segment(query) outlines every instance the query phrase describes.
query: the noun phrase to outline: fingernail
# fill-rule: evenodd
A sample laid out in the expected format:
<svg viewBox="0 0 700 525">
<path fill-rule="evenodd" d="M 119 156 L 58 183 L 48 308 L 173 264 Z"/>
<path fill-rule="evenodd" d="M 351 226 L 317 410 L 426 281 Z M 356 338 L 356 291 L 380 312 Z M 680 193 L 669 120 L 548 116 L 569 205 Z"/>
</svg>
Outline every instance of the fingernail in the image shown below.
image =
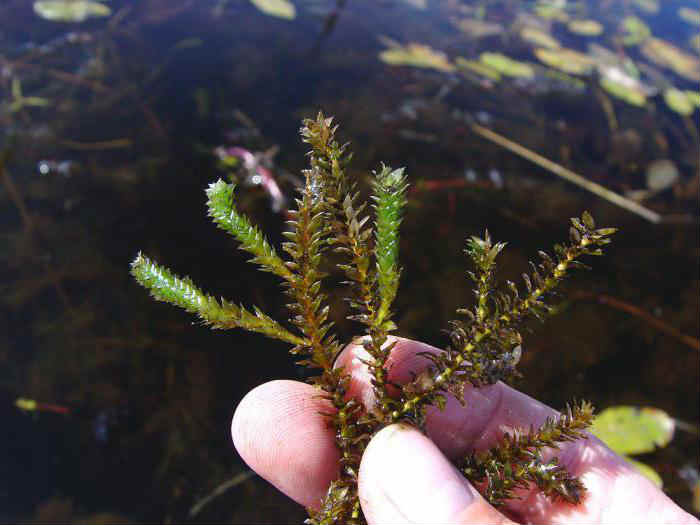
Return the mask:
<svg viewBox="0 0 700 525">
<path fill-rule="evenodd" d="M 366 517 L 370 523 L 447 523 L 464 514 L 465 509 L 475 501 L 476 491 L 463 477 L 428 438 L 415 428 L 402 424 L 396 424 L 383 429 L 371 441 L 363 457 L 360 472 L 360 497 Z"/>
</svg>

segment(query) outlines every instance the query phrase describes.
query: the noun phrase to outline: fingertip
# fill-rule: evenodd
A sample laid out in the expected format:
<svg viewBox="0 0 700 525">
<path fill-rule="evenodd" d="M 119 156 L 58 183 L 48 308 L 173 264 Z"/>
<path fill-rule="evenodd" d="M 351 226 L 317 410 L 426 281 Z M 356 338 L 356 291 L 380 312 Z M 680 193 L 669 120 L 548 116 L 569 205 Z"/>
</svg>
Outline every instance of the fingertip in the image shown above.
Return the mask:
<svg viewBox="0 0 700 525">
<path fill-rule="evenodd" d="M 310 385 L 294 381 L 279 380 L 263 384 L 250 391 L 239 404 L 232 419 L 231 432 L 234 446 L 245 463 L 258 474 L 294 500 L 308 507 L 317 508 L 330 481 L 337 477 L 339 453 L 334 443 L 332 432 L 320 412 L 326 412 L 330 410 L 327 402 L 319 398 L 317 391 Z"/>
<path fill-rule="evenodd" d="M 405 424 L 395 424 L 385 428 L 375 435 L 363 455 L 359 476 L 359 497 L 368 523 L 450 523 L 459 524 L 482 523 L 513 523 L 484 500 L 476 490 L 456 469 L 430 440 L 415 428 Z"/>
</svg>

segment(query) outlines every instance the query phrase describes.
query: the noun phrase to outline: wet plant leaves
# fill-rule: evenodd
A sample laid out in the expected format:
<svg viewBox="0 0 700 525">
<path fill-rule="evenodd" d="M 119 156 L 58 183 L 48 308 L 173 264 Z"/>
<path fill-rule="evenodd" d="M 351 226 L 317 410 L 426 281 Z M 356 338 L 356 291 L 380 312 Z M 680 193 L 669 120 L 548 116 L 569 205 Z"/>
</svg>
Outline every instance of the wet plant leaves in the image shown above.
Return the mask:
<svg viewBox="0 0 700 525">
<path fill-rule="evenodd" d="M 684 116 L 688 116 L 692 114 L 695 108 L 695 104 L 693 102 L 684 91 L 674 88 L 669 88 L 664 93 L 664 99 L 668 107 L 673 111 Z"/>
<path fill-rule="evenodd" d="M 635 6 L 642 11 L 648 14 L 657 14 L 660 8 L 658 0 L 634 0 Z"/>
<path fill-rule="evenodd" d="M 648 25 L 641 19 L 635 16 L 626 16 L 621 23 L 621 29 L 623 34 L 622 39 L 623 44 L 627 46 L 632 46 L 640 44 L 651 36 L 651 31 Z"/>
<path fill-rule="evenodd" d="M 695 35 L 689 39 L 689 44 L 693 49 L 699 53 L 700 53 L 700 34 L 696 34 L 698 35 Z"/>
<path fill-rule="evenodd" d="M 529 26 L 525 26 L 520 30 L 519 35 L 523 41 L 548 49 L 557 49 L 561 47 L 559 42 L 547 32 L 536 27 Z"/>
<path fill-rule="evenodd" d="M 91 17 L 105 17 L 111 15 L 111 8 L 100 2 L 84 0 L 42 0 L 34 2 L 33 7 L 35 13 L 42 18 L 52 21 L 77 23 L 82 22 Z"/>
<path fill-rule="evenodd" d="M 294 4 L 293 4 L 287 0 L 251 0 L 251 3 L 260 11 L 269 16 L 291 20 L 295 18 L 296 14 L 296 10 Z"/>
<path fill-rule="evenodd" d="M 427 9 L 427 0 L 403 0 L 404 3 L 416 9 L 424 10 Z"/>
<path fill-rule="evenodd" d="M 568 14 L 560 7 L 551 3 L 543 2 L 539 2 L 535 5 L 534 12 L 535 14 L 544 19 L 553 20 L 564 23 L 568 22 L 569 18 Z"/>
<path fill-rule="evenodd" d="M 591 58 L 586 55 L 572 49 L 565 48 L 557 49 L 536 48 L 534 52 L 535 55 L 540 61 L 549 66 L 569 74 L 580 75 L 587 74 L 592 70 L 593 62 Z"/>
<path fill-rule="evenodd" d="M 501 34 L 504 30 L 503 26 L 499 24 L 471 18 L 453 18 L 452 22 L 460 31 L 470 38 L 477 39 L 491 36 Z"/>
<path fill-rule="evenodd" d="M 403 46 L 396 43 L 391 44 L 390 48 L 383 51 L 379 54 L 380 60 L 392 66 L 408 66 L 422 68 L 433 69 L 444 72 L 451 72 L 455 70 L 455 66 L 449 61 L 444 53 L 437 51 L 426 45 L 413 42 Z"/>
<path fill-rule="evenodd" d="M 647 101 L 645 93 L 634 86 L 628 85 L 613 78 L 607 77 L 600 78 L 600 86 L 611 95 L 631 105 L 641 107 L 645 105 Z"/>
<path fill-rule="evenodd" d="M 530 64 L 512 59 L 500 53 L 489 52 L 485 52 L 480 55 L 480 62 L 503 75 L 512 77 L 533 78 L 535 73 L 533 68 Z"/>
<path fill-rule="evenodd" d="M 644 42 L 641 48 L 642 52 L 646 58 L 659 65 L 670 69 L 680 76 L 688 80 L 695 81 L 700 81 L 700 60 L 666 41 L 656 38 L 650 38 Z"/>
<path fill-rule="evenodd" d="M 496 70 L 480 62 L 472 60 L 468 60 L 463 57 L 457 57 L 455 60 L 455 64 L 458 70 L 469 73 L 473 73 L 481 77 L 487 78 L 491 80 L 498 81 L 501 79 L 501 74 Z"/>
<path fill-rule="evenodd" d="M 651 162 L 646 169 L 646 183 L 649 190 L 656 192 L 665 190 L 674 184 L 680 177 L 679 171 L 674 162 L 668 159 L 658 159 Z"/>
<path fill-rule="evenodd" d="M 700 108 L 700 91 L 685 90 L 684 92 L 689 101 L 696 107 Z"/>
<path fill-rule="evenodd" d="M 693 25 L 700 26 L 700 10 L 687 7 L 681 7 L 678 11 L 678 16 L 683 20 Z"/>
<path fill-rule="evenodd" d="M 572 20 L 567 26 L 569 31 L 575 34 L 586 36 L 597 36 L 603 33 L 603 25 L 596 21 L 589 19 L 578 19 L 576 20 Z"/>
<path fill-rule="evenodd" d="M 614 406 L 606 409 L 596 416 L 590 430 L 595 435 L 606 443 L 611 449 L 620 454 L 638 454 L 651 452 L 657 448 L 666 446 L 672 439 L 675 428 L 674 420 L 665 412 L 659 409 L 648 407 L 620 406 Z"/>
</svg>

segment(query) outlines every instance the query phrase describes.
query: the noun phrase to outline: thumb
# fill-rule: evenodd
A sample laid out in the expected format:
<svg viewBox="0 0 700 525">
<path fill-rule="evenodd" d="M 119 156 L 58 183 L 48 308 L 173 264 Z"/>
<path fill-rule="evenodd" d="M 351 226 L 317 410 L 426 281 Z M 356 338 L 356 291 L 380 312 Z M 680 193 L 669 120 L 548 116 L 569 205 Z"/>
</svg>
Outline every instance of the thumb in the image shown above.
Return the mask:
<svg viewBox="0 0 700 525">
<path fill-rule="evenodd" d="M 486 502 L 476 490 L 447 459 L 432 441 L 415 428 L 405 424 L 395 424 L 382 429 L 370 442 L 362 458 L 359 474 L 359 498 L 368 524 L 432 524 L 439 523 L 461 525 L 472 524 L 510 524 L 514 523 Z"/>
</svg>

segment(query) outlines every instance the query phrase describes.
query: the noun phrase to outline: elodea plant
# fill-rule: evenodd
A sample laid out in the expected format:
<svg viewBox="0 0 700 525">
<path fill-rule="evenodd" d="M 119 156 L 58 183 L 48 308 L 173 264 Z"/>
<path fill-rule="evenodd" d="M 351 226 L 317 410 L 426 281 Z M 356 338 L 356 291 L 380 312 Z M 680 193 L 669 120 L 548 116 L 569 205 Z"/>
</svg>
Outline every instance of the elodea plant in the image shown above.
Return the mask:
<svg viewBox="0 0 700 525">
<path fill-rule="evenodd" d="M 426 409 L 434 405 L 444 407 L 448 393 L 461 400 L 467 383 L 477 388 L 517 377 L 516 366 L 520 358 L 521 324 L 529 318 L 542 318 L 553 310 L 546 300 L 583 255 L 600 255 L 614 228 L 596 229 L 590 214 L 572 220 L 569 243 L 555 246 L 553 255 L 540 251 L 540 262 L 523 275 L 523 286 L 507 281 L 504 292 L 496 289 L 494 279 L 497 257 L 506 244 L 492 241 L 488 234 L 467 240 L 466 252 L 475 269 L 469 274 L 475 283 L 475 305 L 456 311 L 464 317 L 451 323 L 449 347 L 436 354 L 425 354 L 430 365 L 404 386 L 390 383 L 386 363 L 393 346 L 387 337 L 396 327 L 392 319 L 392 304 L 396 296 L 401 272 L 399 264 L 399 229 L 406 200 L 407 181 L 403 170 L 383 166 L 373 174 L 372 206 L 360 201 L 357 185 L 346 172 L 351 153 L 334 139 L 337 127 L 320 113 L 315 120 L 306 119 L 301 130 L 302 140 L 311 146 L 304 184 L 290 219 L 281 257 L 254 225 L 235 208 L 234 186 L 219 180 L 206 189 L 209 214 L 218 226 L 232 235 L 260 268 L 279 277 L 289 301 L 289 327 L 279 323 L 254 306 L 252 310 L 206 294 L 188 278 L 181 278 L 140 253 L 131 265 L 132 275 L 158 300 L 180 306 L 216 329 L 241 328 L 290 343 L 291 353 L 301 358 L 298 364 L 316 372 L 310 380 L 335 409 L 327 416 L 340 452 L 340 476 L 331 483 L 318 511 L 310 511 L 309 524 L 365 524 L 358 497 L 357 479 L 361 456 L 372 436 L 387 425 L 402 421 L 424 429 Z M 457 468 L 482 491 L 491 504 L 500 505 L 514 496 L 514 490 L 534 483 L 551 499 L 579 503 L 586 489 L 555 459 L 544 459 L 542 449 L 581 438 L 594 417 L 591 405 L 584 402 L 569 406 L 560 417 L 547 420 L 544 425 L 507 434 L 490 450 L 472 453 L 456 462 Z M 340 260 L 336 268 L 344 274 L 351 319 L 361 324 L 376 403 L 367 407 L 348 395 L 349 373 L 333 364 L 343 345 L 334 333 L 324 292 L 326 260 L 333 251 Z"/>
</svg>

